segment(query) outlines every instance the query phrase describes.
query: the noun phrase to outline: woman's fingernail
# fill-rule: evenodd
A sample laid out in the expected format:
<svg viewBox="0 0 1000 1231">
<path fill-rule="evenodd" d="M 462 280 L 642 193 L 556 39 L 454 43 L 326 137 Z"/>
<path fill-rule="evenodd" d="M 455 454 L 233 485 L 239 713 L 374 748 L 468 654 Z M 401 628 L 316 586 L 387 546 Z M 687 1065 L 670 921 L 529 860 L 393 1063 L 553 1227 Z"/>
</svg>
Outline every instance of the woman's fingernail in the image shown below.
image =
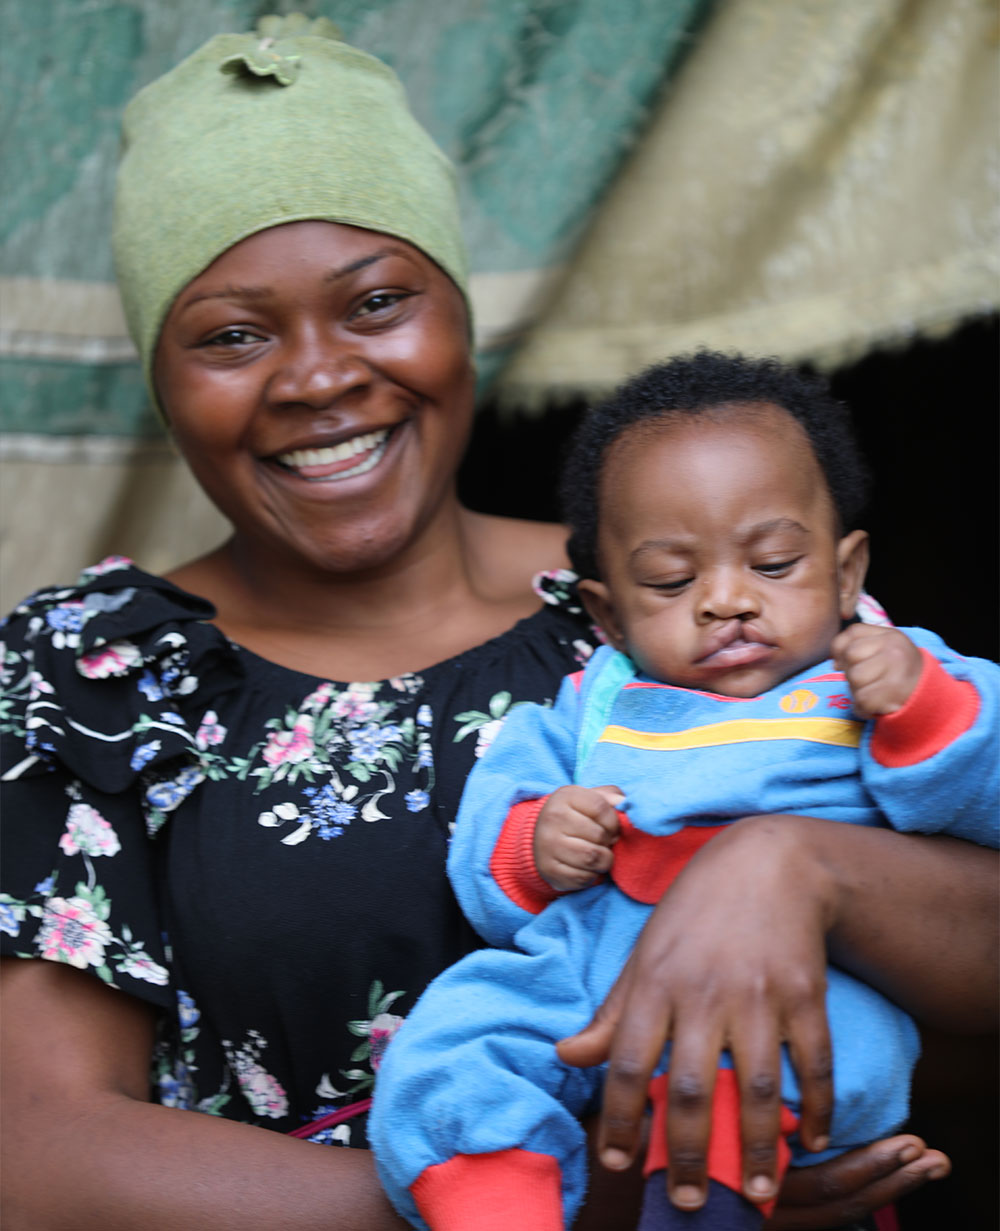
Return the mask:
<svg viewBox="0 0 1000 1231">
<path fill-rule="evenodd" d="M 750 1194 L 755 1198 L 766 1198 L 771 1195 L 774 1187 L 773 1182 L 768 1176 L 760 1175 L 750 1178 L 747 1187 Z"/>
<path fill-rule="evenodd" d="M 682 1185 L 674 1189 L 671 1194 L 671 1200 L 676 1205 L 688 1209 L 700 1208 L 704 1201 L 703 1191 L 695 1185 Z"/>
<path fill-rule="evenodd" d="M 825 1135 L 815 1137 L 813 1147 L 814 1151 L 819 1152 L 825 1150 L 829 1147 L 829 1137 Z"/>
<path fill-rule="evenodd" d="M 628 1155 L 623 1151 L 617 1148 L 611 1147 L 604 1149 L 601 1153 L 601 1161 L 604 1167 L 611 1170 L 622 1170 L 627 1169 L 631 1161 Z"/>
<path fill-rule="evenodd" d="M 914 1161 L 921 1156 L 921 1150 L 914 1144 L 910 1143 L 901 1149 L 898 1156 L 900 1162 L 905 1165 Z"/>
<path fill-rule="evenodd" d="M 927 1173 L 929 1180 L 939 1180 L 947 1177 L 950 1173 L 950 1169 L 946 1165 L 938 1164 L 931 1168 Z"/>
</svg>

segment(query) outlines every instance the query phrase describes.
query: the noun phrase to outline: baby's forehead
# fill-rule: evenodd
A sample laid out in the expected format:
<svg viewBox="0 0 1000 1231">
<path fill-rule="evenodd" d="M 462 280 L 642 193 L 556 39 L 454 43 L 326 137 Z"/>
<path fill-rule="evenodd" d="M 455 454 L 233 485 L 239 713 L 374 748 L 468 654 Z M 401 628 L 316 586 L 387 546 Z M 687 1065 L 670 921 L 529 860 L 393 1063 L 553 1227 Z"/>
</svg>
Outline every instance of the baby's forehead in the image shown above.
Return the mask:
<svg viewBox="0 0 1000 1231">
<path fill-rule="evenodd" d="M 759 521 L 781 521 L 782 510 L 799 511 L 819 530 L 818 516 L 833 535 L 836 518 L 830 489 L 807 433 L 792 414 L 778 407 L 756 404 L 713 407 L 703 412 L 679 411 L 641 420 L 622 431 L 607 452 L 602 466 L 599 511 L 600 528 L 624 529 L 626 522 L 676 514 L 682 521 L 702 514 L 701 506 L 724 509 L 743 520 L 744 512 L 755 525 L 753 509 L 762 509 Z"/>
</svg>

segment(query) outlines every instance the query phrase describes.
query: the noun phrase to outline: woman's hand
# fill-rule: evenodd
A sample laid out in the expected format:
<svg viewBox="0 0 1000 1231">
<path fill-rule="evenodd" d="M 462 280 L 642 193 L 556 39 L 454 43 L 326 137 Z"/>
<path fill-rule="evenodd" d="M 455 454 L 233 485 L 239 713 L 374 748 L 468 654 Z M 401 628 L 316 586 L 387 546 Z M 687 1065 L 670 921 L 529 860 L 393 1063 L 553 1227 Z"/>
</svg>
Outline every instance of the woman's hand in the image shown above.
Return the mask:
<svg viewBox="0 0 1000 1231">
<path fill-rule="evenodd" d="M 924 1023 L 948 1032 L 985 1033 L 997 1028 L 998 885 L 996 853 L 966 842 L 787 816 L 749 818 L 731 826 L 699 851 L 658 905 L 621 977 L 587 1029 L 558 1046 L 567 1063 L 590 1065 L 609 1060 L 599 1150 L 604 1165 L 622 1169 L 635 1154 L 648 1080 L 667 1038 L 674 1041 L 668 1125 L 672 1198 L 693 1205 L 704 1191 L 711 1088 L 719 1051 L 729 1046 L 736 1064 L 743 1105 L 744 1175 L 771 1183 L 778 1114 L 778 1043 L 787 1042 L 799 1074 L 803 1100 L 802 1137 L 813 1149 L 821 1145 L 830 1113 L 829 1053 L 822 998 L 826 957 L 883 992 Z M 831 1219 L 824 1192 L 854 1210 L 876 1208 L 948 1170 L 948 1160 L 936 1151 L 924 1151 L 908 1162 L 890 1140 L 788 1180 L 798 1221 L 775 1221 L 776 1228 L 822 1226 Z"/>
<path fill-rule="evenodd" d="M 718 1054 L 726 1046 L 733 1053 L 742 1097 L 745 1183 L 758 1176 L 762 1186 L 746 1189 L 754 1197 L 773 1184 L 778 1115 L 778 1044 L 785 1041 L 797 1068 L 803 1099 L 802 1135 L 809 1148 L 821 1147 L 832 1104 L 823 995 L 826 958 L 878 989 L 924 1023 L 949 1033 L 987 1033 L 997 1028 L 998 898 L 997 853 L 967 842 L 791 816 L 752 817 L 730 826 L 698 852 L 658 905 L 612 993 L 584 1031 L 559 1045 L 566 1062 L 587 1066 L 609 1060 L 599 1151 L 605 1166 L 625 1167 L 635 1153 L 648 1080 L 667 1038 L 674 1042 L 668 1125 L 673 1200 L 695 1205 L 704 1191 L 711 1090 Z M 861 1178 L 856 1203 L 867 1189 L 873 1205 L 902 1194 L 949 1164 L 931 1151 L 898 1170 Z M 857 1168 L 841 1186 L 846 1193 L 860 1174 Z M 860 1154 L 862 1171 L 874 1154 Z"/>
<path fill-rule="evenodd" d="M 692 1210 L 704 1203 L 713 1087 L 721 1051 L 731 1051 L 740 1088 L 745 1194 L 754 1201 L 768 1200 L 776 1191 L 776 1152 L 780 1107 L 780 1044 L 786 1043 L 799 1078 L 802 1105 L 800 1135 L 807 1148 L 823 1149 L 827 1141 L 832 1104 L 831 1053 L 825 1010 L 826 934 L 830 924 L 830 894 L 819 869 L 803 853 L 792 828 L 771 817 L 733 824 L 699 851 L 657 906 L 614 989 L 586 1029 L 558 1046 L 563 1061 L 582 1066 L 609 1060 L 599 1144 L 601 1162 L 616 1171 L 629 1165 L 636 1153 L 650 1076 L 668 1039 L 672 1042 L 668 1129 L 670 1195 L 675 1205 Z"/>
<path fill-rule="evenodd" d="M 950 1162 L 942 1152 L 928 1148 L 920 1138 L 907 1134 L 886 1139 L 855 1150 L 816 1166 L 789 1170 L 780 1191 L 777 1207 L 764 1225 L 764 1231 L 817 1231 L 858 1222 L 870 1212 L 893 1203 L 929 1181 L 943 1178 L 950 1173 Z"/>
</svg>

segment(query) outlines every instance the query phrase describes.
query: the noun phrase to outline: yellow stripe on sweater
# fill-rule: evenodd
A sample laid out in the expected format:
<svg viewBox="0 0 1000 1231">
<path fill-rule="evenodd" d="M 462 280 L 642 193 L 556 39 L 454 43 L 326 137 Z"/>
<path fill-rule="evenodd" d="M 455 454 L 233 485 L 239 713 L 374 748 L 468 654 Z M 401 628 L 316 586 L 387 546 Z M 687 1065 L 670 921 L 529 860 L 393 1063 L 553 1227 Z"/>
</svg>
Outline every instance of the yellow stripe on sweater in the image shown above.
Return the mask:
<svg viewBox="0 0 1000 1231">
<path fill-rule="evenodd" d="M 859 747 L 863 724 L 857 721 L 831 718 L 797 719 L 755 719 L 733 720 L 672 733 L 645 732 L 614 725 L 606 727 L 598 741 L 652 750 L 676 750 L 769 740 L 794 739 L 850 747 Z"/>
</svg>

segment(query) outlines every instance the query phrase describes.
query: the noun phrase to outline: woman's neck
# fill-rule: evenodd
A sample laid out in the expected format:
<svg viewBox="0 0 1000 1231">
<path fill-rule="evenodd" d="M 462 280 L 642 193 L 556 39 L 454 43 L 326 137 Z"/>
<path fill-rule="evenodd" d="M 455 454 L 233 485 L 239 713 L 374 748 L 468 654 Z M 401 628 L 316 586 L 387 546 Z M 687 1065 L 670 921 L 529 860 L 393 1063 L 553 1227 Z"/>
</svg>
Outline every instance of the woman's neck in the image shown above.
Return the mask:
<svg viewBox="0 0 1000 1231">
<path fill-rule="evenodd" d="M 169 580 L 210 600 L 217 608 L 216 623 L 231 639 L 263 657 L 296 670 L 338 680 L 380 679 L 427 668 L 500 634 L 538 606 L 530 588 L 530 571 L 536 571 L 523 547 L 534 541 L 538 567 L 559 564 L 558 530 L 475 515 L 455 505 L 427 535 L 384 565 L 365 571 L 345 573 L 307 567 L 291 558 L 262 551 L 236 536 L 218 550 L 173 572 Z"/>
</svg>

